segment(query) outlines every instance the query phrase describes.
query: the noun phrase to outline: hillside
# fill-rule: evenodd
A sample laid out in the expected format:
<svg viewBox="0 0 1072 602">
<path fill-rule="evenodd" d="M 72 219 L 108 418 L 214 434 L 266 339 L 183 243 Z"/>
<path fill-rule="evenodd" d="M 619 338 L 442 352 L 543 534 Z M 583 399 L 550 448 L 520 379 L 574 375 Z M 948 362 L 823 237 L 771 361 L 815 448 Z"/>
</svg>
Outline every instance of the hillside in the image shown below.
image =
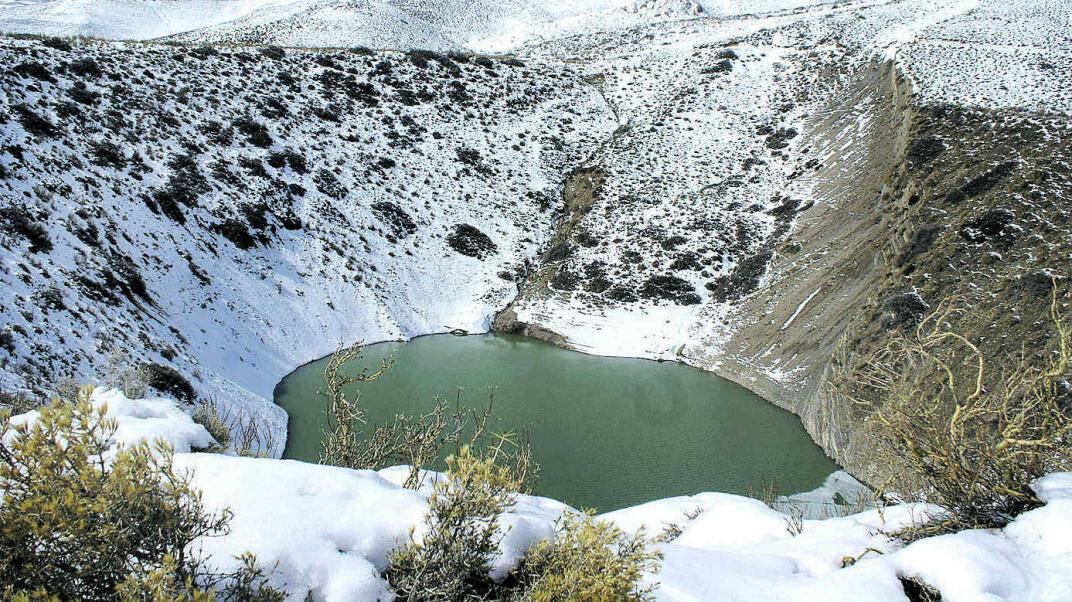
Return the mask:
<svg viewBox="0 0 1072 602">
<path fill-rule="evenodd" d="M 553 65 L 462 56 L 388 53 L 223 50 L 85 42 L 57 49 L 37 42 L 7 39 L 0 50 L 3 73 L 2 173 L 5 316 L 4 384 L 8 387 L 45 384 L 63 375 L 99 374 L 114 351 L 177 367 L 199 390 L 271 418 L 281 435 L 283 414 L 268 401 L 276 381 L 292 368 L 359 338 L 374 341 L 458 328 L 480 331 L 516 291 L 513 279 L 551 229 L 555 189 L 561 173 L 581 158 L 582 148 L 611 130 L 611 117 L 599 95 L 578 78 Z"/>
<path fill-rule="evenodd" d="M 598 22 L 564 19 L 563 6 L 541 2 L 538 9 L 571 26 L 516 45 L 510 58 L 453 53 L 278 48 L 4 38 L 1 124 L 5 319 L 1 381 L 8 387 L 46 388 L 62 376 L 102 375 L 116 351 L 175 369 L 199 392 L 269 420 L 280 443 L 284 416 L 267 399 L 281 375 L 347 341 L 402 338 L 454 329 L 519 331 L 592 353 L 681 360 L 732 377 L 799 415 L 828 453 L 860 474 L 870 476 L 862 418 L 826 396 L 835 371 L 850 380 L 854 368 L 832 363 L 834 357 L 863 357 L 887 336 L 890 310 L 920 312 L 949 294 L 964 297 L 977 309 L 970 335 L 1007 327 L 1017 340 L 1045 341 L 1039 322 L 1048 295 L 1023 293 L 1067 265 L 1069 168 L 1065 145 L 1071 108 L 1069 7 L 1054 0 L 1017 2 L 902 0 L 813 5 L 766 3 L 763 14 L 741 14 L 743 5 L 639 3 Z M 491 4 L 472 3 L 459 13 L 406 2 L 441 39 L 480 39 Z M 224 38 L 257 21 L 274 34 L 291 31 L 251 13 L 231 22 L 187 32 L 180 39 L 237 43 L 272 41 L 257 35 Z M 367 35 L 377 35 L 378 20 L 346 20 Z M 523 15 L 535 5 L 520 5 L 497 16 Z M 575 6 L 605 16 L 606 5 Z M 987 353 L 1008 351 L 997 340 Z"/>
</svg>

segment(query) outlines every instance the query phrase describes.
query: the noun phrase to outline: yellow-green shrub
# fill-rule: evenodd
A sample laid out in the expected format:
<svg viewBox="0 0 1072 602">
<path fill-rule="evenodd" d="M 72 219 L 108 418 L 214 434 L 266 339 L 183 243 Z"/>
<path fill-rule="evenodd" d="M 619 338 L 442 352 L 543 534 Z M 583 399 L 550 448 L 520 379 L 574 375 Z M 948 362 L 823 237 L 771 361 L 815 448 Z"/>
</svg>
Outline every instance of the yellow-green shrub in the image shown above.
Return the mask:
<svg viewBox="0 0 1072 602">
<path fill-rule="evenodd" d="M 223 534 L 230 514 L 208 512 L 186 476 L 172 467 L 172 451 L 165 445 L 140 445 L 108 452 L 117 423 L 105 417 L 106 408 L 94 408 L 88 399 L 90 391 L 85 389 L 74 405 L 57 402 L 42 408 L 40 418 L 30 426 L 12 427 L 5 417 L 0 426 L 5 443 L 0 443 L 0 584 L 14 591 L 45 591 L 64 600 L 112 600 L 117 596 L 117 587 L 133 575 L 152 575 L 162 570 L 181 589 L 198 571 L 198 563 L 188 546 L 199 537 Z"/>
<path fill-rule="evenodd" d="M 629 536 L 609 522 L 594 519 L 591 514 L 577 515 L 567 514 L 562 517 L 559 534 L 555 540 L 541 542 L 530 549 L 518 574 L 520 585 L 514 599 L 520 602 L 639 602 L 651 600 L 651 588 L 640 588 L 640 580 L 645 572 L 657 570 L 661 555 L 649 547 L 649 543 L 642 532 Z"/>
<path fill-rule="evenodd" d="M 427 529 L 421 541 L 413 541 L 393 553 L 387 577 L 400 599 L 411 602 L 455 602 L 486 599 L 486 594 L 494 587 L 488 574 L 502 536 L 497 524 L 499 517 L 514 504 L 521 481 L 510 467 L 497 465 L 495 454 L 475 455 L 469 447 L 463 447 L 458 454 L 448 458 L 448 476 L 435 484 L 426 521 Z"/>
</svg>

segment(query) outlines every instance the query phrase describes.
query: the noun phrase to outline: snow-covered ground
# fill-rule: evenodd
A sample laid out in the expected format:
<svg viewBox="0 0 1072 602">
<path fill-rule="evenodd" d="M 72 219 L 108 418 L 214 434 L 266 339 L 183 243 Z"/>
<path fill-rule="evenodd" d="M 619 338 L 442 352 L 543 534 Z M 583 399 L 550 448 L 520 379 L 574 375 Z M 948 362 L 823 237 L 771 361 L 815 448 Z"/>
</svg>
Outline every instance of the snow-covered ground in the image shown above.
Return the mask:
<svg viewBox="0 0 1072 602">
<path fill-rule="evenodd" d="M 842 517 L 812 520 L 778 512 L 753 499 L 718 493 L 671 498 L 601 515 L 629 533 L 643 528 L 652 536 L 674 524 L 677 535 L 658 547 L 664 555 L 661 570 L 645 576 L 660 601 L 782 602 L 792 600 L 903 602 L 906 598 L 900 577 L 916 577 L 939 589 L 947 602 L 1065 602 L 1072 582 L 1072 473 L 1059 473 L 1040 480 L 1035 487 L 1045 506 L 1021 515 L 1003 530 L 977 530 L 924 539 L 904 547 L 886 534 L 925 519 L 931 508 L 917 505 L 896 505 Z M 209 509 L 230 508 L 234 513 L 229 535 L 200 541 L 201 548 L 220 568 L 231 567 L 237 554 L 252 550 L 264 566 L 276 568 L 271 580 L 297 600 L 364 601 L 389 599 L 389 588 L 381 576 L 392 549 L 420 532 L 430 486 L 418 491 L 401 488 L 407 470 L 359 471 L 287 461 L 180 452 L 174 457 L 178 466 L 190 472 Z M 97 392 L 93 397 L 121 424 L 114 443 L 129 445 L 146 438 L 164 438 L 181 451 L 205 445 L 209 435 L 167 400 L 129 400 L 115 390 Z M 494 571 L 503 576 L 535 541 L 553 536 L 555 518 L 573 509 L 553 500 L 523 495 L 501 523 L 506 531 Z M 814 503 L 841 490 L 850 495 L 856 485 L 832 481 L 809 496 Z M 15 421 L 30 422 L 34 416 L 26 414 Z"/>
<path fill-rule="evenodd" d="M 87 35 L 112 39 L 144 40 L 177 35 L 188 41 L 253 43 L 319 47 L 363 45 L 378 48 L 471 49 L 481 51 L 504 51 L 535 40 L 547 40 L 575 34 L 627 28 L 656 20 L 741 16 L 792 11 L 811 6 L 837 3 L 833 0 L 772 0 L 752 1 L 730 0 L 482 0 L 462 2 L 455 0 L 95 0 L 0 0 L 0 31 L 11 33 L 40 33 L 54 35 Z"/>
</svg>

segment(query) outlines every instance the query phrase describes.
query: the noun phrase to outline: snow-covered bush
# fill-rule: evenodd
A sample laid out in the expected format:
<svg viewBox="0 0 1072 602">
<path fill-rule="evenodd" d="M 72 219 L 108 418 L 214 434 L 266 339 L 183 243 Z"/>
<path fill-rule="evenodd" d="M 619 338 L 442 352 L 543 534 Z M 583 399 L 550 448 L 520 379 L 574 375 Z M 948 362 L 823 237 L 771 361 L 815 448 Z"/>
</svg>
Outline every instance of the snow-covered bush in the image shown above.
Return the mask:
<svg viewBox="0 0 1072 602">
<path fill-rule="evenodd" d="M 73 405 L 58 400 L 34 413 L 22 415 L 14 426 L 9 414 L 0 417 L 0 598 L 83 600 L 234 600 L 272 602 L 282 601 L 282 594 L 268 585 L 265 573 L 252 555 L 241 556 L 239 569 L 227 574 L 216 574 L 206 569 L 193 543 L 204 538 L 227 534 L 231 513 L 228 509 L 211 510 L 202 502 L 201 493 L 191 486 L 191 476 L 173 467 L 173 447 L 161 440 L 149 445 L 135 424 L 120 434 L 120 419 L 109 417 L 107 405 L 94 399 L 92 387 L 84 387 Z M 133 438 L 137 443 L 116 447 L 116 441 Z M 147 404 L 137 414 L 142 420 L 151 413 Z"/>
</svg>

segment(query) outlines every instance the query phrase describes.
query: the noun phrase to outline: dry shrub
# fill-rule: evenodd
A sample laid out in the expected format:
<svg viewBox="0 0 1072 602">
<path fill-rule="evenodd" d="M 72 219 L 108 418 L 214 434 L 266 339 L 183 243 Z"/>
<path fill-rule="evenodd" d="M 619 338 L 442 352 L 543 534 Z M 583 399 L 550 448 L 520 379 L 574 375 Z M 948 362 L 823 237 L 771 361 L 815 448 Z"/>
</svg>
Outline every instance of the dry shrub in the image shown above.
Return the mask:
<svg viewBox="0 0 1072 602">
<path fill-rule="evenodd" d="M 197 405 L 192 416 L 194 422 L 203 426 L 215 440 L 216 445 L 208 451 L 222 451 L 226 450 L 230 443 L 231 435 L 229 426 L 223 419 L 217 406 L 215 403 L 203 402 Z"/>
<path fill-rule="evenodd" d="M 866 394 L 849 398 L 872 409 L 877 404 L 869 399 L 881 399 L 877 414 L 888 449 L 911 470 L 919 498 L 942 507 L 947 514 L 935 522 L 903 534 L 910 538 L 969 528 L 995 528 L 1004 526 L 1020 513 L 1041 505 L 1031 485 L 1039 476 L 1069 468 L 1072 418 L 1067 380 L 1072 360 L 1072 332 L 1061 316 L 1055 289 L 1050 312 L 1058 346 L 1041 361 L 1029 362 L 1025 354 L 1002 365 L 994 365 L 972 341 L 951 329 L 948 322 L 969 312 L 949 302 L 941 304 L 911 332 L 895 337 L 869 360 L 855 383 Z M 910 494 L 911 483 L 893 483 L 894 487 Z"/>
<path fill-rule="evenodd" d="M 124 395 L 131 399 L 142 399 L 148 394 L 148 383 L 146 376 L 140 368 L 134 365 L 128 353 L 124 350 L 117 348 L 110 353 L 105 364 L 101 369 L 100 380 L 106 386 L 120 390 Z"/>
<path fill-rule="evenodd" d="M 256 416 L 241 406 L 230 406 L 222 405 L 212 398 L 207 398 L 197 404 L 192 416 L 193 420 L 206 428 L 218 444 L 207 451 L 220 452 L 230 449 L 239 455 L 249 457 L 267 457 L 275 445 L 275 437 L 270 427 L 258 420 Z"/>
<path fill-rule="evenodd" d="M 537 543 L 527 554 L 518 576 L 521 585 L 513 599 L 519 602 L 641 602 L 653 600 L 653 587 L 642 588 L 639 584 L 644 573 L 658 570 L 661 554 L 651 549 L 642 531 L 630 536 L 609 522 L 595 519 L 591 514 L 577 515 L 566 513 L 560 520 L 559 534 L 555 540 Z"/>
<path fill-rule="evenodd" d="M 328 425 L 324 433 L 321 463 L 351 468 L 376 470 L 394 465 L 407 464 L 411 470 L 404 487 L 416 488 L 420 485 L 422 471 L 433 467 L 448 449 L 458 455 L 465 446 L 475 450 L 487 449 L 501 462 L 508 462 L 523 484 L 531 479 L 536 470 L 526 437 L 511 433 L 501 434 L 491 432 L 488 427 L 492 417 L 493 400 L 481 410 L 462 407 L 460 393 L 452 404 L 441 398 L 435 398 L 429 412 L 416 416 L 399 414 L 389 423 L 374 427 L 370 433 L 366 432 L 367 420 L 359 404 L 360 394 L 347 395 L 343 387 L 360 382 L 370 382 L 379 378 L 391 367 L 392 361 L 382 361 L 378 370 L 349 375 L 343 373 L 344 367 L 358 359 L 363 347 L 359 344 L 335 352 L 325 370 L 326 394 L 329 400 Z"/>
</svg>

